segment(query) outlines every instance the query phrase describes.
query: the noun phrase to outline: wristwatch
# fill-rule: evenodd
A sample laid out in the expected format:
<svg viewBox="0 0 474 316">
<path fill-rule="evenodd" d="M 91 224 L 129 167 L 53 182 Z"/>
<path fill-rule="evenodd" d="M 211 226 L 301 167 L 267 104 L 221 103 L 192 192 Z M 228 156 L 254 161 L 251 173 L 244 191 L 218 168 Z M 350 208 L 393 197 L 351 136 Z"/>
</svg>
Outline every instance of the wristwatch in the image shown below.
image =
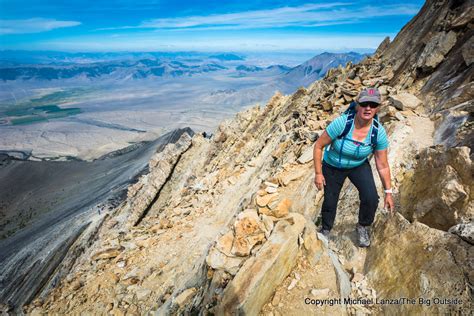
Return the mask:
<svg viewBox="0 0 474 316">
<path fill-rule="evenodd" d="M 387 193 L 391 193 L 392 194 L 393 193 L 392 189 L 385 189 L 384 192 Z"/>
</svg>

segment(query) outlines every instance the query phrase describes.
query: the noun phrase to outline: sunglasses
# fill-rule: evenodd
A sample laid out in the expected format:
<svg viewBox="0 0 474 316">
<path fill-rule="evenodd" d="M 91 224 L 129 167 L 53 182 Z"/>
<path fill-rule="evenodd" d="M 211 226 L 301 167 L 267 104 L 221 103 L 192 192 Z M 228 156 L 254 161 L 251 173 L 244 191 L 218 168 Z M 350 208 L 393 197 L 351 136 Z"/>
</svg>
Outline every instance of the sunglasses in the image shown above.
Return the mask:
<svg viewBox="0 0 474 316">
<path fill-rule="evenodd" d="M 359 103 L 359 106 L 364 108 L 368 106 L 370 106 L 370 108 L 376 108 L 380 105 L 378 103 L 372 102 L 361 102 L 363 103 Z"/>
</svg>

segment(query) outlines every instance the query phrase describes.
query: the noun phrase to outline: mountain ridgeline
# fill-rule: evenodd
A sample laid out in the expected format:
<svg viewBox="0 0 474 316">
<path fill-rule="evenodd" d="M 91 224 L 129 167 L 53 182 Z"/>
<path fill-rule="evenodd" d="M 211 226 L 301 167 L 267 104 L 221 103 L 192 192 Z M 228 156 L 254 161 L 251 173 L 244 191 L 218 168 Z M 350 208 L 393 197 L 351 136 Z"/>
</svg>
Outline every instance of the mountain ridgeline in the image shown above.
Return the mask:
<svg viewBox="0 0 474 316">
<path fill-rule="evenodd" d="M 11 54 L 5 54 L 0 71 L 0 80 L 4 81 L 23 80 L 59 80 L 79 78 L 86 78 L 90 80 L 100 80 L 112 78 L 117 79 L 170 78 L 195 75 L 221 71 L 236 72 L 242 77 L 249 73 L 266 73 L 276 76 L 280 75 L 284 76 L 289 75 L 288 80 L 295 80 L 300 76 L 304 76 L 304 82 L 309 83 L 323 76 L 329 68 L 345 65 L 348 61 L 357 62 L 362 59 L 364 55 L 352 53 L 325 53 L 318 55 L 301 65 L 293 68 L 283 65 L 272 65 L 264 67 L 248 64 L 238 64 L 246 61 L 244 57 L 232 54 L 223 54 L 204 56 L 183 55 L 169 56 L 149 56 L 145 55 L 123 56 L 121 60 L 116 60 L 121 56 L 85 55 L 80 60 L 77 56 L 70 61 L 65 58 L 53 61 L 46 59 L 33 59 L 44 61 L 40 64 L 25 64 L 11 58 Z M 101 60 L 107 58 L 113 60 Z"/>
</svg>

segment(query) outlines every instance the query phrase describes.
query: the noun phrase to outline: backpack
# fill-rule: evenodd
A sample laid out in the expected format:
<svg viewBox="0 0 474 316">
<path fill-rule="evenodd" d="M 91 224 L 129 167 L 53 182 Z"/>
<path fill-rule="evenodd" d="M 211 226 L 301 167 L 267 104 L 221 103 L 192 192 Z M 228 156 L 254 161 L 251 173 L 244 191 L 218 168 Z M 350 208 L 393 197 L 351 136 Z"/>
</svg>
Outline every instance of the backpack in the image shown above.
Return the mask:
<svg viewBox="0 0 474 316">
<path fill-rule="evenodd" d="M 345 127 L 341 134 L 336 138 L 341 139 L 343 138 L 348 134 L 350 130 L 356 114 L 355 108 L 357 104 L 353 101 L 349 106 L 348 109 L 345 110 L 343 114 L 347 114 L 348 116 L 347 118 Z M 373 121 L 373 126 L 370 138 L 370 143 L 373 151 L 374 151 L 377 144 L 377 140 L 379 125 L 378 115 L 376 114 Z"/>
</svg>

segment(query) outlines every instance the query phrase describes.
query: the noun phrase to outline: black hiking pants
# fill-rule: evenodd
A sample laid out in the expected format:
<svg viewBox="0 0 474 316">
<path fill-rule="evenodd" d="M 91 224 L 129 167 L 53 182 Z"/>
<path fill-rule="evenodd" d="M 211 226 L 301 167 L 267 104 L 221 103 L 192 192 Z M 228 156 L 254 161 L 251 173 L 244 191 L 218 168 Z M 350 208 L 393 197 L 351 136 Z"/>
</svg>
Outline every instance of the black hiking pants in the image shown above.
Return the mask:
<svg viewBox="0 0 474 316">
<path fill-rule="evenodd" d="M 350 181 L 355 185 L 359 192 L 360 204 L 358 223 L 363 226 L 368 226 L 373 223 L 379 199 L 376 188 L 371 168 L 367 159 L 363 164 L 357 167 L 349 169 L 343 169 L 334 167 L 323 161 L 322 168 L 323 175 L 325 179 L 326 184 L 324 188 L 324 199 L 321 212 L 322 214 L 322 229 L 331 230 L 334 223 L 340 192 L 346 178 L 349 177 Z"/>
</svg>

